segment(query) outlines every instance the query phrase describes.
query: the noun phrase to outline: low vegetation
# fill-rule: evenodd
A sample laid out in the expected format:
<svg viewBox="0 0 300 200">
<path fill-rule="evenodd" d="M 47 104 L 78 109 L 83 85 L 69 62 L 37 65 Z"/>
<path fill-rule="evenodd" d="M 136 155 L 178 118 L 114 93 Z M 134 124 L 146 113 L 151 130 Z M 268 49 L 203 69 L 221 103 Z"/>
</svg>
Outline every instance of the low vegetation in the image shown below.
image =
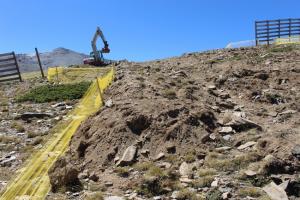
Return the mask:
<svg viewBox="0 0 300 200">
<path fill-rule="evenodd" d="M 127 167 L 117 167 L 115 170 L 116 173 L 121 177 L 128 177 L 129 175 L 129 168 Z"/>
<path fill-rule="evenodd" d="M 222 154 L 212 153 L 210 153 L 207 157 L 205 161 L 205 165 L 208 167 L 213 168 L 217 170 L 224 171 L 233 171 L 245 168 L 247 166 L 252 162 L 258 161 L 260 158 L 260 156 L 255 152 L 249 152 L 251 153 L 236 156 L 234 157 L 228 157 Z"/>
<path fill-rule="evenodd" d="M 104 198 L 102 193 L 100 192 L 96 192 L 94 193 L 86 195 L 88 196 L 84 199 L 89 200 L 103 200 Z"/>
<path fill-rule="evenodd" d="M 37 103 L 42 103 L 54 101 L 62 101 L 67 100 L 80 99 L 84 94 L 90 85 L 90 82 L 82 82 L 80 83 L 69 84 L 53 85 L 45 85 L 37 87 L 31 90 L 27 93 L 21 96 L 17 97 L 17 101 L 20 102 L 29 101 Z"/>
<path fill-rule="evenodd" d="M 187 200 L 185 199 L 194 200 L 199 200 L 202 198 L 198 197 L 197 197 L 196 193 L 191 191 L 187 189 L 183 189 L 181 190 L 180 190 L 176 196 L 176 199 L 179 200 Z"/>
<path fill-rule="evenodd" d="M 246 197 L 248 196 L 253 197 L 258 197 L 263 196 L 264 193 L 263 192 L 260 188 L 252 187 L 248 187 L 246 188 L 242 188 L 238 190 L 238 195 L 241 197 Z"/>
</svg>

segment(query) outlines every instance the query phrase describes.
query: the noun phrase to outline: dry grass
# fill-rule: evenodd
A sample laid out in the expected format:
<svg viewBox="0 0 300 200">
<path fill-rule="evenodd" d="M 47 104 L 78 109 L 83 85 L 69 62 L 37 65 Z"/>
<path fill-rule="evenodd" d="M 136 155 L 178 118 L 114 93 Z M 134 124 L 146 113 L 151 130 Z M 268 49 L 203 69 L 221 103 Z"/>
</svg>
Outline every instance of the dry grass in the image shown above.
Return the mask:
<svg viewBox="0 0 300 200">
<path fill-rule="evenodd" d="M 179 191 L 176 197 L 177 200 L 200 200 L 203 198 L 197 197 L 196 193 L 191 191 L 187 189 L 183 189 Z"/>
<path fill-rule="evenodd" d="M 24 132 L 25 130 L 25 128 L 19 123 L 15 121 L 11 124 L 11 128 L 15 129 L 19 132 Z"/>
<path fill-rule="evenodd" d="M 133 165 L 133 168 L 138 171 L 148 171 L 150 168 L 155 166 L 153 162 L 139 162 L 141 163 L 137 163 Z"/>
<path fill-rule="evenodd" d="M 197 172 L 200 177 L 208 176 L 212 176 L 218 173 L 217 172 L 215 169 L 211 168 L 202 168 L 197 171 L 199 172 Z"/>
<path fill-rule="evenodd" d="M 32 145 L 34 145 L 34 146 L 42 143 L 43 142 L 43 138 L 40 136 L 37 137 L 33 140 Z"/>
<path fill-rule="evenodd" d="M 169 99 L 175 99 L 177 97 L 176 92 L 175 90 L 171 89 L 167 89 L 163 91 L 162 96 Z"/>
<path fill-rule="evenodd" d="M 116 173 L 121 177 L 128 177 L 129 175 L 129 168 L 127 167 L 118 167 L 113 171 Z"/>
<path fill-rule="evenodd" d="M 240 188 L 238 191 L 238 195 L 241 197 L 248 197 L 246 196 L 255 197 L 259 197 L 264 195 L 263 191 L 259 188 L 253 187 L 248 187 L 246 188 Z"/>
<path fill-rule="evenodd" d="M 212 176 L 205 176 L 203 177 L 202 177 L 198 179 L 193 181 L 192 184 L 194 188 L 210 187 L 211 183 L 214 181 L 214 177 Z"/>
<path fill-rule="evenodd" d="M 100 192 L 95 192 L 91 194 L 88 194 L 85 198 L 85 200 L 104 200 L 103 194 Z"/>
<path fill-rule="evenodd" d="M 16 136 L 12 135 L 11 136 L 7 135 L 0 135 L 0 143 L 7 144 L 12 143 L 19 144 L 20 142 L 20 138 Z"/>
<path fill-rule="evenodd" d="M 258 161 L 260 158 L 260 156 L 255 152 L 249 152 L 251 153 L 247 153 L 233 157 L 226 156 L 222 154 L 219 154 L 211 153 L 206 157 L 205 162 L 205 166 L 210 167 L 208 168 L 213 168 L 217 170 L 226 171 L 233 171 L 238 170 L 244 168 L 250 164 L 252 162 Z"/>
<path fill-rule="evenodd" d="M 160 168 L 156 166 L 152 166 L 147 170 L 146 175 L 147 176 L 151 176 L 159 178 L 163 178 L 167 176 L 166 172 L 164 171 Z"/>
<path fill-rule="evenodd" d="M 196 159 L 196 152 L 192 151 L 188 152 L 187 152 L 184 157 L 185 158 L 183 158 L 185 162 L 190 163 L 194 162 Z"/>
</svg>

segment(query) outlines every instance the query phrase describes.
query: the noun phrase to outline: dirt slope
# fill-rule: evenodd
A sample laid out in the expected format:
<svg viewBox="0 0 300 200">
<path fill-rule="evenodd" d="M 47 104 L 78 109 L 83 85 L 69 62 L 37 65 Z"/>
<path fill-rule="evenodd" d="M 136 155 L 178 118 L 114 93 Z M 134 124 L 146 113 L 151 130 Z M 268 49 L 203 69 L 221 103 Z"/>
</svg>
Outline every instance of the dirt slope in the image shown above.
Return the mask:
<svg viewBox="0 0 300 200">
<path fill-rule="evenodd" d="M 299 197 L 299 161 L 300 127 L 299 120 L 300 98 L 300 45 L 286 46 L 232 49 L 186 54 L 180 57 L 141 63 L 122 62 L 116 66 L 116 80 L 105 94 L 106 106 L 82 125 L 73 138 L 66 156 L 60 159 L 50 173 L 53 191 L 57 192 L 63 187 L 81 192 L 75 194 L 84 197 L 92 191 L 91 184 L 101 185 L 109 193 L 123 196 L 146 199 L 151 196 L 172 197 L 177 190 L 181 195 L 185 192 L 195 196 L 174 197 L 178 199 L 209 198 L 214 195 L 221 199 L 241 199 L 251 197 L 268 198 L 262 188 L 273 180 L 277 185 L 289 179 L 289 186 L 285 189 L 291 199 Z M 154 183 L 160 187 L 157 191 L 149 186 L 149 172 L 153 176 L 159 177 L 159 181 Z M 148 171 L 156 167 L 169 175 L 163 176 Z M 175 178 L 176 186 L 170 183 L 172 171 L 178 173 L 179 177 Z M 122 155 L 128 147 L 132 154 L 126 158 Z M 209 176 L 201 174 L 201 170 L 215 171 Z M 188 175 L 183 173 L 185 166 L 192 168 Z M 146 163 L 150 165 L 141 170 L 138 163 Z M 129 177 L 120 177 L 121 171 L 126 173 L 128 169 Z M 125 167 L 116 167 L 116 163 L 121 166 L 132 165 L 129 169 Z M 205 184 L 201 184 L 204 180 L 209 181 Z"/>
</svg>

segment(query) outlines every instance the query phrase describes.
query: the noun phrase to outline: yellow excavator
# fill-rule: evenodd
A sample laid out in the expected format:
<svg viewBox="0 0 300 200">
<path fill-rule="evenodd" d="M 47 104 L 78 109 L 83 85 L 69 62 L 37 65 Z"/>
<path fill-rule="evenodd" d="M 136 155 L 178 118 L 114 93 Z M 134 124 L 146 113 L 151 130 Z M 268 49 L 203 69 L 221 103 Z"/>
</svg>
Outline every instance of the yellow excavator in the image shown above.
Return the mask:
<svg viewBox="0 0 300 200">
<path fill-rule="evenodd" d="M 92 50 L 94 50 L 90 53 L 90 57 L 84 59 L 83 62 L 85 64 L 97 66 L 105 66 L 111 63 L 111 61 L 110 60 L 106 60 L 103 56 L 104 53 L 108 53 L 110 52 L 109 45 L 106 39 L 105 38 L 103 33 L 99 27 L 98 26 L 91 42 Z M 98 37 L 102 37 L 101 38 L 104 44 L 104 47 L 100 50 L 98 50 L 96 45 Z"/>
</svg>

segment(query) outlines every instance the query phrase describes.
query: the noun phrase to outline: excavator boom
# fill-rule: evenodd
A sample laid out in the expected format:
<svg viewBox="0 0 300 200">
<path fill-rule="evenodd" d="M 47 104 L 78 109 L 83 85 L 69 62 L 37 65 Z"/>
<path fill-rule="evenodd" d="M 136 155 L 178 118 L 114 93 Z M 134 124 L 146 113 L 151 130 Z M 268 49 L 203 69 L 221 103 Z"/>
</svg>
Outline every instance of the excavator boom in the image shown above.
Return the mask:
<svg viewBox="0 0 300 200">
<path fill-rule="evenodd" d="M 105 65 L 104 59 L 102 54 L 104 53 L 108 53 L 110 52 L 109 45 L 103 33 L 99 27 L 98 26 L 91 42 L 91 44 L 93 52 L 91 52 L 91 58 L 84 59 L 84 64 L 97 65 L 97 66 L 101 65 Z M 103 44 L 104 42 L 104 47 L 99 51 L 97 48 L 97 41 L 98 37 L 101 37 Z"/>
</svg>

